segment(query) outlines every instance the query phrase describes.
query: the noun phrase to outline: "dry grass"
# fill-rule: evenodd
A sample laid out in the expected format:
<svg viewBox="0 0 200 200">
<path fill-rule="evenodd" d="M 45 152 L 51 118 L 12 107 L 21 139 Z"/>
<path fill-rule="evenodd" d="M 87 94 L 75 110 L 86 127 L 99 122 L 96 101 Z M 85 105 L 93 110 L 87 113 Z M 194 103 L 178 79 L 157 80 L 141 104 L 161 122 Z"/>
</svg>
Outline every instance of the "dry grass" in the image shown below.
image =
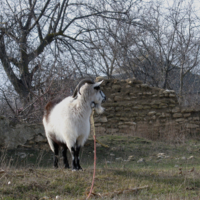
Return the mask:
<svg viewBox="0 0 200 200">
<path fill-rule="evenodd" d="M 197 141 L 188 141 L 184 144 L 168 144 L 161 142 L 154 142 L 136 137 L 105 136 L 98 139 L 110 146 L 109 150 L 103 147 L 97 147 L 97 168 L 94 191 L 94 196 L 90 199 L 139 199 L 157 199 L 161 200 L 167 199 L 171 200 L 188 199 L 200 199 L 200 165 L 199 152 L 200 146 Z M 56 170 L 51 167 L 38 167 L 37 165 L 30 167 L 30 165 L 16 167 L 11 164 L 8 165 L 9 161 L 6 161 L 5 154 L 2 155 L 0 171 L 0 199 L 74 199 L 86 199 L 86 195 L 90 188 L 92 180 L 93 168 L 93 155 L 89 152 L 93 151 L 89 141 L 83 152 L 82 162 L 86 164 L 84 166 L 84 171 L 74 172 L 60 168 Z M 114 160 L 119 156 L 123 160 L 127 159 L 131 154 L 134 158 L 132 162 Z M 165 153 L 166 158 L 160 159 L 157 156 L 158 153 Z M 133 188 L 143 187 L 148 185 L 148 187 L 141 188 L 140 190 L 129 190 Z M 144 162 L 137 162 L 140 158 L 144 158 Z M 192 156 L 192 159 L 187 159 Z"/>
</svg>

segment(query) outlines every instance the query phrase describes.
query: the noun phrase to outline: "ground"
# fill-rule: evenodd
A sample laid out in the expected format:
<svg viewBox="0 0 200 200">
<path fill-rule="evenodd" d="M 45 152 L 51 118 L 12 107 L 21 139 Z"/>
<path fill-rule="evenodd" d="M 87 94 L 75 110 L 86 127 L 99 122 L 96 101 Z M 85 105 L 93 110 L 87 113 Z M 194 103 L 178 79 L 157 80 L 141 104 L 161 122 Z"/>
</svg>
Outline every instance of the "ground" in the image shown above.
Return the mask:
<svg viewBox="0 0 200 200">
<path fill-rule="evenodd" d="M 183 199 L 200 199 L 200 158 L 199 154 L 200 150 L 200 142 L 195 139 L 189 139 L 183 143 L 171 143 L 160 141 L 152 141 L 138 137 L 124 136 L 103 136 L 97 137 L 100 142 L 109 146 L 109 148 L 104 147 L 97 143 L 97 167 L 94 187 L 92 199 L 96 198 L 103 199 L 160 199 L 172 199 L 176 200 Z M 72 172 L 70 169 L 64 169 L 60 158 L 60 165 L 59 169 L 53 169 L 52 152 L 19 149 L 14 151 L 2 150 L 0 157 L 0 199 L 80 199 L 85 199 L 91 186 L 93 171 L 93 141 L 90 137 L 81 153 L 81 160 L 83 171 Z"/>
</svg>

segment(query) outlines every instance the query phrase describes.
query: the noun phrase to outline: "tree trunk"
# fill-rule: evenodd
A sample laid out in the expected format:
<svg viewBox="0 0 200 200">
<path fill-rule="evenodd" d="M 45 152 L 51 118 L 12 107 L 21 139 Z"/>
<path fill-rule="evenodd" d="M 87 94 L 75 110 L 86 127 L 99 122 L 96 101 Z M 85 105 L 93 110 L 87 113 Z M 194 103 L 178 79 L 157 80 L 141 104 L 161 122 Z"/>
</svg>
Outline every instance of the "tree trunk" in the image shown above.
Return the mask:
<svg viewBox="0 0 200 200">
<path fill-rule="evenodd" d="M 21 75 L 20 79 L 18 78 L 17 77 L 13 71 L 10 61 L 6 53 L 4 38 L 2 34 L 0 37 L 0 59 L 2 63 L 4 69 L 7 75 L 15 90 L 18 93 L 23 104 L 25 104 L 30 101 L 31 96 L 30 94 L 31 88 L 32 74 L 28 73 L 30 72 L 24 72 L 22 67 L 20 71 Z"/>
<path fill-rule="evenodd" d="M 184 77 L 183 72 L 183 68 L 181 65 L 180 74 L 180 82 L 179 95 L 179 99 L 181 105 L 183 102 L 183 75 Z"/>
</svg>

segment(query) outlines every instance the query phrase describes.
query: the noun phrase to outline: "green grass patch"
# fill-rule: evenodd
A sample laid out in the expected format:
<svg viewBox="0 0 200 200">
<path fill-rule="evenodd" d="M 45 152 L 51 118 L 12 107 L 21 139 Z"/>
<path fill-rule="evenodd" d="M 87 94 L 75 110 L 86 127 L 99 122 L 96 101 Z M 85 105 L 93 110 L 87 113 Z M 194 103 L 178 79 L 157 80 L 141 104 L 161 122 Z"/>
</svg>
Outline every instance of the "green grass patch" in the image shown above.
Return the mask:
<svg viewBox="0 0 200 200">
<path fill-rule="evenodd" d="M 151 141 L 143 138 L 126 136 L 109 136 L 100 136 L 98 140 L 110 147 L 108 149 L 97 144 L 97 167 L 94 190 L 93 193 L 104 195 L 103 199 L 152 199 L 200 199 L 200 160 L 199 153 L 200 145 L 198 141 L 192 140 L 182 144 L 177 144 Z M 38 152 L 36 151 L 26 152 L 26 158 L 20 158 L 16 152 L 2 152 L 0 158 L 1 158 L 0 169 L 4 170 L 0 175 L 0 199 L 56 199 L 56 197 L 62 199 L 84 199 L 91 186 L 93 171 L 93 140 L 89 139 L 81 154 L 81 161 L 84 171 L 76 172 L 64 169 L 60 160 L 60 168 L 56 170 L 52 168 L 52 152 Z M 113 194 L 114 191 L 125 191 L 131 188 L 138 188 L 149 185 L 148 187 L 137 191 L 133 191 L 125 194 Z M 24 151 L 21 148 L 20 152 Z M 13 155 L 17 155 L 15 158 Z"/>
</svg>

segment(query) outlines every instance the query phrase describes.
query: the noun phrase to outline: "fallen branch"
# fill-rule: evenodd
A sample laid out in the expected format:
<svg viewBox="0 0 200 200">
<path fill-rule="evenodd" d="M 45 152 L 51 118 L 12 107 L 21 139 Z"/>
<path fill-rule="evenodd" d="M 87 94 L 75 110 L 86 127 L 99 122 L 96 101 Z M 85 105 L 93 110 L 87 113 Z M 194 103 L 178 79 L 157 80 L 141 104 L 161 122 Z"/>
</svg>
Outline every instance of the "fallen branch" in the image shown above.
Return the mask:
<svg viewBox="0 0 200 200">
<path fill-rule="evenodd" d="M 96 142 L 100 144 L 102 146 L 106 148 L 109 148 L 109 146 L 102 143 L 98 140 L 96 138 Z"/>
</svg>

